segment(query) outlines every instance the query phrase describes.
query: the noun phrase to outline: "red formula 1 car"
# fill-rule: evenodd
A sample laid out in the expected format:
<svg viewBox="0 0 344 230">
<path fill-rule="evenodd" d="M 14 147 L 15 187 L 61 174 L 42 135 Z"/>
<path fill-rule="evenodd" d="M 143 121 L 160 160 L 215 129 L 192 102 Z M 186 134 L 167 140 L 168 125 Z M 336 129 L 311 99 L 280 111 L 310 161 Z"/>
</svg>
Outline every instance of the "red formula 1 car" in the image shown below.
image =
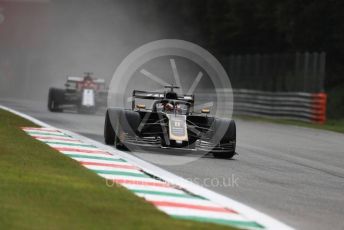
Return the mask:
<svg viewBox="0 0 344 230">
<path fill-rule="evenodd" d="M 49 111 L 54 112 L 63 112 L 64 109 L 76 109 L 80 113 L 95 113 L 99 107 L 104 107 L 106 104 L 107 96 L 107 92 L 104 79 L 96 79 L 91 77 L 91 73 L 85 73 L 85 77 L 81 77 L 67 76 L 66 89 L 50 88 L 49 90 L 48 103 L 48 107 Z"/>
</svg>

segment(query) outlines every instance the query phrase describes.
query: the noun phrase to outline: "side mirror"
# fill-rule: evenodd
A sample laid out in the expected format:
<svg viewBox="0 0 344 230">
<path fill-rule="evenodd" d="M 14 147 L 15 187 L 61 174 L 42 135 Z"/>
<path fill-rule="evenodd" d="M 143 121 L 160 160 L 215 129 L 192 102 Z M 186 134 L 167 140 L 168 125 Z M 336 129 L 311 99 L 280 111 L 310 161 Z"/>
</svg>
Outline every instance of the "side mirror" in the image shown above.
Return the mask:
<svg viewBox="0 0 344 230">
<path fill-rule="evenodd" d="M 208 114 L 210 113 L 210 109 L 204 108 L 201 110 L 201 113 Z"/>
<path fill-rule="evenodd" d="M 138 104 L 137 103 L 136 108 L 141 109 L 145 109 L 146 107 L 146 105 L 142 104 Z"/>
</svg>

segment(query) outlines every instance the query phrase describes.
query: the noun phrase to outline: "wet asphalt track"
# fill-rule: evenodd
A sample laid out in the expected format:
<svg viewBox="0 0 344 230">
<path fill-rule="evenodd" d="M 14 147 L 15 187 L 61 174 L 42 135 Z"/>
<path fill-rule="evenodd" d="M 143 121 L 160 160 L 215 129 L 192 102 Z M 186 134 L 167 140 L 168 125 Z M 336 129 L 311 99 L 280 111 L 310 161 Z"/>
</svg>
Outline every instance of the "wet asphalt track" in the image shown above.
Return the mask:
<svg viewBox="0 0 344 230">
<path fill-rule="evenodd" d="M 160 166 L 170 171 L 185 178 L 189 178 L 206 187 L 239 201 L 280 220 L 297 229 L 344 229 L 344 135 L 336 133 L 292 126 L 237 120 L 238 139 L 237 150 L 239 154 L 232 160 L 223 160 L 205 157 L 184 165 L 174 166 Z M 1 104 L 25 113 L 54 126 L 76 132 L 96 140 L 103 142 L 103 126 L 104 118 L 101 112 L 96 116 L 82 115 L 71 113 L 51 113 L 46 110 L 45 103 L 37 103 L 0 99 Z M 155 155 L 163 158 L 163 153 Z M 229 184 L 229 177 L 233 183 Z"/>
</svg>

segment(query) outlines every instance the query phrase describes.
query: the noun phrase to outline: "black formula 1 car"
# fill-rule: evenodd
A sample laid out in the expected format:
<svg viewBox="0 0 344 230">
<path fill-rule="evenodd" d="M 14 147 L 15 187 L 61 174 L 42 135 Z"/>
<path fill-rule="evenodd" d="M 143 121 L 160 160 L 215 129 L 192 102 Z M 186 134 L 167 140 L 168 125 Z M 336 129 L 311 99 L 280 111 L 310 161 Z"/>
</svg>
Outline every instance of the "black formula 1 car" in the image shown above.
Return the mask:
<svg viewBox="0 0 344 230">
<path fill-rule="evenodd" d="M 202 109 L 202 113 L 196 113 L 193 111 L 194 107 L 194 95 L 179 95 L 172 90 L 178 87 L 166 86 L 171 90 L 161 93 L 140 91 L 134 90 L 132 96 L 132 109 L 128 110 L 120 108 L 108 108 L 106 114 L 104 132 L 105 143 L 109 145 L 114 145 L 120 147 L 137 146 L 146 147 L 171 148 L 211 152 L 216 158 L 231 158 L 235 155 L 236 143 L 236 126 L 233 120 L 222 118 L 217 118 L 209 115 L 209 109 Z M 145 104 L 136 104 L 135 99 L 142 99 L 153 100 L 153 104 L 151 109 L 146 109 Z"/>
<path fill-rule="evenodd" d="M 105 80 L 101 79 L 95 79 L 91 77 L 91 73 L 85 73 L 84 77 L 67 76 L 66 89 L 50 88 L 49 90 L 48 103 L 48 107 L 49 111 L 54 112 L 63 112 L 64 109 L 76 109 L 80 113 L 95 113 L 99 107 L 105 107 L 107 98 L 107 91 L 105 85 Z"/>
</svg>

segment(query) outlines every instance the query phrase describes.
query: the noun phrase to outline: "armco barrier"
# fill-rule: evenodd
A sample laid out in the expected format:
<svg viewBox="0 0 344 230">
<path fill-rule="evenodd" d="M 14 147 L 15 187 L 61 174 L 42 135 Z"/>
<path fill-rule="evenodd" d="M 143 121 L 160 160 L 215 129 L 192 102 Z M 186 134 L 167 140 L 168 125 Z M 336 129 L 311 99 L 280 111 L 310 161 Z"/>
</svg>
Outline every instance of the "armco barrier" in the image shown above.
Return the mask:
<svg viewBox="0 0 344 230">
<path fill-rule="evenodd" d="M 252 90 L 242 89 L 233 89 L 234 103 L 234 114 L 239 115 L 249 115 L 266 117 L 277 118 L 300 120 L 309 122 L 322 123 L 326 122 L 326 111 L 327 95 L 324 93 L 315 93 L 293 92 L 269 92 Z"/>
</svg>

